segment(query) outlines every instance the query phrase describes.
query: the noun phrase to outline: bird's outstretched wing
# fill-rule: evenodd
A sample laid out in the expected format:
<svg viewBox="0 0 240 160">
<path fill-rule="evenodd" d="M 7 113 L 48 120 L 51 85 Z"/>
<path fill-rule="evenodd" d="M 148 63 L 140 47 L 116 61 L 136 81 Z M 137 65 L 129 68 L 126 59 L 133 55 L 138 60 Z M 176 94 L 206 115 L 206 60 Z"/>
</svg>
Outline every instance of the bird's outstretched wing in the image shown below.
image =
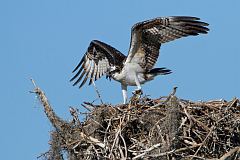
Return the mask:
<svg viewBox="0 0 240 160">
<path fill-rule="evenodd" d="M 195 36 L 199 34 L 205 34 L 210 30 L 206 27 L 208 24 L 204 22 L 199 21 L 200 19 L 196 17 L 176 16 L 171 17 L 161 17 L 141 22 L 136 24 L 132 27 L 131 36 L 131 41 L 128 56 L 125 62 L 136 62 L 140 64 L 145 70 L 149 70 L 153 68 L 153 67 L 156 62 L 159 55 L 159 50 L 162 43 L 168 42 L 182 37 L 191 36 L 189 35 Z"/>
<path fill-rule="evenodd" d="M 86 83 L 87 79 L 90 79 L 89 84 L 89 85 L 94 81 L 95 81 L 105 74 L 110 67 L 113 67 L 122 68 L 123 63 L 122 63 L 126 56 L 121 53 L 121 52 L 107 44 L 97 40 L 93 40 L 90 44 L 87 50 L 87 51 L 79 63 L 73 71 L 77 73 L 74 76 L 70 81 L 76 80 L 73 85 L 75 85 L 79 83 L 82 79 L 84 76 L 84 78 L 79 87 L 80 88 Z"/>
</svg>

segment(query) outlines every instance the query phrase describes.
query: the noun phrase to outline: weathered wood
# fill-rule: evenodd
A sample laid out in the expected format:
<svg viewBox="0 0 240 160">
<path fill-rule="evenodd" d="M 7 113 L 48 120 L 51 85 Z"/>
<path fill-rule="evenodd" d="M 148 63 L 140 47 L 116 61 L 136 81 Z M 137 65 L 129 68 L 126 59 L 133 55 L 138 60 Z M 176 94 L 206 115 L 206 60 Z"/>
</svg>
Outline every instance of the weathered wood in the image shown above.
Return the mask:
<svg viewBox="0 0 240 160">
<path fill-rule="evenodd" d="M 51 133 L 50 150 L 40 157 L 44 159 L 63 159 L 63 153 L 65 152 L 69 160 L 94 159 L 175 159 L 209 159 L 236 160 L 240 158 L 240 154 L 239 150 L 240 144 L 240 106 L 239 99 L 235 98 L 229 102 L 220 100 L 205 102 L 193 102 L 180 99 L 174 96 L 175 91 L 165 98 L 153 99 L 146 97 L 140 98 L 136 97 L 132 98 L 130 103 L 125 105 L 113 105 L 107 104 L 94 105 L 90 103 L 92 107 L 84 122 L 80 122 L 78 116 L 78 110 L 70 107 L 70 112 L 73 118 L 71 122 L 66 122 L 56 115 L 49 103 L 47 98 L 43 91 L 34 83 L 34 92 L 38 97 L 43 106 L 45 113 L 55 130 Z"/>
</svg>

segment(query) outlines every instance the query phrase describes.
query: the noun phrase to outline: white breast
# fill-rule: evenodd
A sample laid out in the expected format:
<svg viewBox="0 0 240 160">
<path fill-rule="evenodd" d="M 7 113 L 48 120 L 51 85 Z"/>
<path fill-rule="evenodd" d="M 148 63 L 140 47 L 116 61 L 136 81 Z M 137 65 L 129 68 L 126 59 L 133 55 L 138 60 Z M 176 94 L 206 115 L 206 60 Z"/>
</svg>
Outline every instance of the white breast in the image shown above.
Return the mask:
<svg viewBox="0 0 240 160">
<path fill-rule="evenodd" d="M 144 78 L 144 71 L 142 67 L 140 67 L 140 65 L 136 63 L 126 63 L 121 72 L 120 73 L 116 73 L 113 75 L 113 79 L 127 85 L 134 86 L 136 86 L 135 79 L 135 74 L 137 75 L 139 80 L 141 84 L 145 83 L 147 81 Z"/>
</svg>

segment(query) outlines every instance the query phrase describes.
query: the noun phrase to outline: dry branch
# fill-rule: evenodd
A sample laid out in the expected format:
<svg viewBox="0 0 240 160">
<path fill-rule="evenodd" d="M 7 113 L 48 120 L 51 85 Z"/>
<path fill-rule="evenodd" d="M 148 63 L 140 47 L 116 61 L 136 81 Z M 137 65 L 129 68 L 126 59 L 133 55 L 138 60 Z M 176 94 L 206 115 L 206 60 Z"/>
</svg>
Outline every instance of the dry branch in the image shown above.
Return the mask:
<svg viewBox="0 0 240 160">
<path fill-rule="evenodd" d="M 164 159 L 209 159 L 232 160 L 240 159 L 240 106 L 239 99 L 235 98 L 231 101 L 218 100 L 206 102 L 193 102 L 180 99 L 174 96 L 176 89 L 168 97 L 161 97 L 157 99 L 151 99 L 147 97 L 139 98 L 134 97 L 129 104 L 114 106 L 110 104 L 93 105 L 92 103 L 84 103 L 90 108 L 85 121 L 80 122 L 78 118 L 78 110 L 70 107 L 70 112 L 74 119 L 70 122 L 67 122 L 58 117 L 52 109 L 45 95 L 40 88 L 35 85 L 34 93 L 36 93 L 44 108 L 46 114 L 55 129 L 51 134 L 50 150 L 44 154 L 41 158 L 50 159 L 62 159 L 65 152 L 70 160 L 87 159 Z"/>
</svg>

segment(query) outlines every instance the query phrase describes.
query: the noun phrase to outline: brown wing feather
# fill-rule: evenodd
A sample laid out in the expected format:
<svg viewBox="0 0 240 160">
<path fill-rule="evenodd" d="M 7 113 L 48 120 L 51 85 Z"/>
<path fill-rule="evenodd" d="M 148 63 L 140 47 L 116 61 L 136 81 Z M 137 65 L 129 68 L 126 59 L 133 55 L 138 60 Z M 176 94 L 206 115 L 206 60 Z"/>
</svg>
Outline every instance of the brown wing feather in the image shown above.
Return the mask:
<svg viewBox="0 0 240 160">
<path fill-rule="evenodd" d="M 192 35 L 193 36 L 200 34 L 205 34 L 210 30 L 206 27 L 208 24 L 204 22 L 199 21 L 200 19 L 196 17 L 176 16 L 174 17 L 162 17 L 149 20 L 141 22 L 136 24 L 132 27 L 132 31 L 131 42 L 128 56 L 126 62 L 136 61 L 141 60 L 139 63 L 142 67 L 148 70 L 152 69 L 157 60 L 159 56 L 159 51 L 161 44 L 167 42 L 172 41 L 179 38 L 188 36 Z"/>
<path fill-rule="evenodd" d="M 87 79 L 90 79 L 89 84 L 89 85 L 94 81 L 95 81 L 105 74 L 108 69 L 112 66 L 115 66 L 119 68 L 123 68 L 122 63 L 126 57 L 125 55 L 124 55 L 119 51 L 107 44 L 99 41 L 97 40 L 93 40 L 90 44 L 87 51 L 79 63 L 73 71 L 73 72 L 77 72 L 71 79 L 70 81 L 76 80 L 73 85 L 76 85 L 83 79 L 79 87 L 80 88 L 86 83 Z"/>
</svg>

